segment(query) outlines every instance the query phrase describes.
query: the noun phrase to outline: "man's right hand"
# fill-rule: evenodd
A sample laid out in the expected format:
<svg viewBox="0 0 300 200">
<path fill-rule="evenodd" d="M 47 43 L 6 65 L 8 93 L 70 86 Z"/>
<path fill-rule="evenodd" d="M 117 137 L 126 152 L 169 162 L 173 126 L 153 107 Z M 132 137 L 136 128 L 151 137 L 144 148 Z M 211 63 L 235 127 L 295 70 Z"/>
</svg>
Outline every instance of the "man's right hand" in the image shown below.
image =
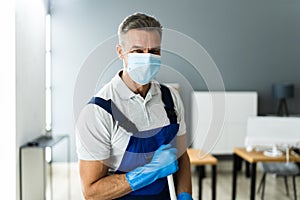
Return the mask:
<svg viewBox="0 0 300 200">
<path fill-rule="evenodd" d="M 151 162 L 143 166 L 137 168 L 131 171 L 126 174 L 126 178 L 132 189 L 134 191 L 144 187 L 152 183 L 156 180 L 160 178 L 162 178 L 174 173 L 178 170 L 177 153 L 177 149 L 173 147 L 169 144 L 165 145 L 162 145 L 156 150 L 152 159 Z"/>
</svg>

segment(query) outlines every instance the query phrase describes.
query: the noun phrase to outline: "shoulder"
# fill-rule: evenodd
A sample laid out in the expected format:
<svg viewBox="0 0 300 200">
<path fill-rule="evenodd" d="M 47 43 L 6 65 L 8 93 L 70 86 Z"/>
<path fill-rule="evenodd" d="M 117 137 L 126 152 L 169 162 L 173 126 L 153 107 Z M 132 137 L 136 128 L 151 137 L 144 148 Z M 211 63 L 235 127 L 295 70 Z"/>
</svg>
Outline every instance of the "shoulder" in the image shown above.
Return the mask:
<svg viewBox="0 0 300 200">
<path fill-rule="evenodd" d="M 96 93 L 95 97 L 99 97 L 104 99 L 107 100 L 112 98 L 115 91 L 114 92 L 113 81 L 111 81 L 107 83 Z"/>
<path fill-rule="evenodd" d="M 126 89 L 128 90 L 127 86 L 125 85 L 120 76 L 120 72 L 118 72 L 110 81 L 103 86 L 101 88 L 96 94 L 94 97 L 99 97 L 106 100 L 110 100 L 109 99 L 116 103 L 117 102 L 121 101 L 124 95 L 123 94 Z"/>
<path fill-rule="evenodd" d="M 108 100 L 112 99 L 112 96 L 114 92 L 113 85 L 113 80 L 111 80 L 102 87 L 95 95 L 91 97 L 91 101 L 85 105 L 81 111 L 78 121 L 80 122 L 84 122 L 86 124 L 91 124 L 93 125 L 101 123 L 102 124 L 106 124 L 106 126 L 110 126 L 112 122 L 111 116 L 110 115 L 105 108 L 107 107 L 107 106 L 103 104 L 102 106 L 102 101 L 100 101 L 100 104 L 95 103 L 92 99 L 96 97 L 98 97 L 104 100 Z"/>
</svg>

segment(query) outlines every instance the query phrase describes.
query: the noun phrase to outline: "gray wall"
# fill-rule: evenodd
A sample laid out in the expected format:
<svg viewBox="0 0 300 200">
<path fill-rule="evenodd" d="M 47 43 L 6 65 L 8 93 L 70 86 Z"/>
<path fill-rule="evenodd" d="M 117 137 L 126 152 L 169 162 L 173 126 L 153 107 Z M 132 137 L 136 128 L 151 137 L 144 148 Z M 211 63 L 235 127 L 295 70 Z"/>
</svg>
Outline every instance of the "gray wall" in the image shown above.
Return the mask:
<svg viewBox="0 0 300 200">
<path fill-rule="evenodd" d="M 100 43 L 116 33 L 118 25 L 125 16 L 137 11 L 141 11 L 156 16 L 166 28 L 174 29 L 187 35 L 194 39 L 205 48 L 217 65 L 223 78 L 226 90 L 243 91 L 247 90 L 258 91 L 259 97 L 259 114 L 275 113 L 276 102 L 271 98 L 271 83 L 282 81 L 292 81 L 295 85 L 296 91 L 296 97 L 288 101 L 291 113 L 300 113 L 300 26 L 300 1 L 296 0 L 254 0 L 250 1 L 240 0 L 196 0 L 182 1 L 178 0 L 152 1 L 139 1 L 129 0 L 125 1 L 71 0 L 52 0 L 51 9 L 52 13 L 53 85 L 53 134 L 59 134 L 66 133 L 70 134 L 72 143 L 72 159 L 76 160 L 74 140 L 73 95 L 75 81 L 83 62 L 92 50 Z M 201 77 L 195 77 L 188 63 L 182 60 L 178 62 L 170 57 L 168 61 L 175 69 L 185 68 L 185 76 L 190 80 L 192 87 L 196 90 L 207 89 Z M 187 122 L 189 125 L 189 91 L 184 89 L 182 93 L 187 112 Z M 117 60 L 116 65 L 122 66 Z M 166 73 L 161 77 L 168 77 Z M 166 53 L 166 57 L 171 56 Z"/>
</svg>

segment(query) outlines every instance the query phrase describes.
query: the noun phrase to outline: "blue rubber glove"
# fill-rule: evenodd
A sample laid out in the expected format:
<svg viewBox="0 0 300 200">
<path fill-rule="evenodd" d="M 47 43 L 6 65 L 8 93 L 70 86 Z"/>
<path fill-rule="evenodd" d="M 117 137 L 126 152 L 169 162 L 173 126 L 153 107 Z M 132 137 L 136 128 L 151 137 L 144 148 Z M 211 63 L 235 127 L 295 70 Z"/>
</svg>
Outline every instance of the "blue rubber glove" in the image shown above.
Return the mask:
<svg viewBox="0 0 300 200">
<path fill-rule="evenodd" d="M 147 164 L 143 166 L 137 168 L 127 173 L 126 174 L 126 178 L 132 189 L 134 191 L 144 187 L 152 183 L 157 180 L 157 179 L 162 178 L 174 173 L 178 170 L 177 153 L 178 152 L 176 148 L 172 148 L 170 144 L 166 144 L 168 145 L 161 145 L 155 152 L 151 161 Z"/>
<path fill-rule="evenodd" d="M 177 200 L 193 200 L 192 196 L 188 193 L 187 192 L 183 192 L 181 193 L 177 196 Z"/>
</svg>

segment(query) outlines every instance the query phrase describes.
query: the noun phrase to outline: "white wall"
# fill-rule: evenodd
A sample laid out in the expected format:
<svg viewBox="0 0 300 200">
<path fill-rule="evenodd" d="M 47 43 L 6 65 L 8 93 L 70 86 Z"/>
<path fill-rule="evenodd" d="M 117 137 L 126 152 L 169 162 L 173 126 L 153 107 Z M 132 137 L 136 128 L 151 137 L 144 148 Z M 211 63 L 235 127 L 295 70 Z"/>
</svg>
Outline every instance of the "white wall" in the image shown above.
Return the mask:
<svg viewBox="0 0 300 200">
<path fill-rule="evenodd" d="M 15 104 L 16 98 L 15 94 L 16 90 L 15 83 L 15 27 L 15 1 L 11 1 L 2 2 L 0 8 L 0 23 L 1 27 L 0 44 L 0 56 L 1 54 L 0 63 L 0 90 L 1 94 L 0 101 L 0 127 L 1 131 L 0 150 L 1 165 L 0 172 L 1 198 L 6 199 L 16 199 L 16 148 L 15 144 L 16 138 L 16 119 Z"/>
<path fill-rule="evenodd" d="M 16 73 L 17 83 L 17 143 L 19 145 L 44 133 L 45 127 L 45 24 L 46 6 L 44 0 L 17 0 L 16 11 L 16 65 L 17 69 Z"/>
<path fill-rule="evenodd" d="M 15 1 L 9 1 L 5 3 L 1 3 L 0 10 L 1 33 L 0 42 L 0 52 L 1 56 L 0 65 L 0 89 L 1 93 L 0 104 L 0 124 L 2 135 L 0 146 L 1 168 L 0 172 L 1 198 L 6 199 L 20 199 L 19 176 L 19 147 L 26 142 L 42 134 L 45 126 L 45 100 L 44 91 L 45 83 L 44 70 L 45 66 L 44 55 L 44 26 L 45 28 L 44 17 L 47 3 L 42 0 L 17 0 Z"/>
<path fill-rule="evenodd" d="M 15 24 L 16 28 L 16 137 L 16 144 L 17 148 L 29 141 L 45 133 L 45 17 L 48 3 L 44 0 L 16 0 L 16 20 Z M 17 164 L 19 160 L 19 155 L 17 155 Z M 19 176 L 18 171 L 17 169 L 17 176 Z"/>
</svg>

